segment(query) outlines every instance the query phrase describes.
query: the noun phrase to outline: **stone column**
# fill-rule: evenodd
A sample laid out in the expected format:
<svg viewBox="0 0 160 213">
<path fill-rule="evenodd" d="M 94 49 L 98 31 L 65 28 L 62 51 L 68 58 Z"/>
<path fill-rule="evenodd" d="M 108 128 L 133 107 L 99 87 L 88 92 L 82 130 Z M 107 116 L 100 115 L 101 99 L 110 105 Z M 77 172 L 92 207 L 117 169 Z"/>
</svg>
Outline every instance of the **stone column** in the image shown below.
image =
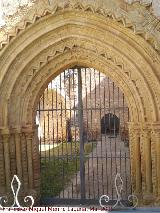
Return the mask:
<svg viewBox="0 0 160 213">
<path fill-rule="evenodd" d="M 27 147 L 27 153 L 28 169 L 28 177 L 29 189 L 33 189 L 33 168 L 32 153 L 33 149 L 32 144 L 33 136 L 33 132 L 25 132 L 26 143 Z"/>
<path fill-rule="evenodd" d="M 11 182 L 13 175 L 17 175 L 21 182 L 21 188 L 19 197 L 23 198 L 28 195 L 32 195 L 35 199 L 39 195 L 40 189 L 40 172 L 39 153 L 38 144 L 39 146 L 38 139 L 37 128 L 31 126 L 23 128 L 19 127 L 7 129 L 8 128 L 1 128 L 0 131 L 0 196 L 10 195 L 11 189 Z"/>
<path fill-rule="evenodd" d="M 39 193 L 40 195 L 40 161 L 39 146 L 38 130 L 38 125 L 35 125 L 34 129 L 33 142 L 33 153 L 32 151 L 33 159 L 33 166 L 34 182 L 34 187 L 36 190 L 38 195 Z"/>
<path fill-rule="evenodd" d="M 135 190 L 136 194 L 141 194 L 142 192 L 142 184 L 141 169 L 141 160 L 140 145 L 140 133 L 139 131 L 135 131 L 135 156 L 136 172 L 136 188 Z"/>
<path fill-rule="evenodd" d="M 11 177 L 12 179 L 14 175 L 17 174 L 17 165 L 16 156 L 16 152 L 15 137 L 15 132 L 11 130 L 10 132 L 10 134 L 11 132 L 9 141 L 10 155 L 10 163 L 11 173 Z"/>
<path fill-rule="evenodd" d="M 4 152 L 4 159 L 5 175 L 4 173 L 5 177 L 6 187 L 6 191 L 8 192 L 10 191 L 11 175 L 10 160 L 10 150 L 9 145 L 10 133 L 9 129 L 5 129 L 1 130 L 3 144 Z"/>
<path fill-rule="evenodd" d="M 28 174 L 28 164 L 27 151 L 27 147 L 25 133 L 22 133 L 21 138 L 21 151 L 22 165 L 23 179 L 24 189 L 27 193 L 28 187 L 29 189 L 28 184 L 28 177 L 29 179 Z"/>
<path fill-rule="evenodd" d="M 40 174 L 39 167 L 40 169 L 39 156 L 39 150 L 38 135 L 37 128 L 34 126 L 26 126 L 28 127 L 23 127 L 22 130 L 23 140 L 25 140 L 25 144 L 24 145 L 23 143 L 23 148 L 26 147 L 27 166 L 28 187 L 28 194 L 32 195 L 35 199 L 37 202 L 37 195 L 39 195 L 40 191 Z M 24 143 L 24 141 L 22 142 Z"/>
<path fill-rule="evenodd" d="M 17 170 L 17 174 L 20 180 L 21 182 L 22 180 L 22 158 L 21 154 L 22 156 L 21 143 L 21 138 L 22 132 L 21 134 L 21 129 L 16 129 L 14 134 L 15 136 L 15 140 L 16 154 L 16 158 Z"/>
<path fill-rule="evenodd" d="M 134 142 L 135 142 L 134 137 L 134 132 L 131 128 L 129 131 L 129 143 L 130 153 L 131 169 L 131 178 L 132 190 L 134 193 L 136 186 L 136 180 L 135 173 L 136 169 L 135 164 L 135 157 Z"/>
<path fill-rule="evenodd" d="M 151 152 L 151 136 L 149 131 L 144 131 L 143 134 L 144 138 L 143 138 L 145 145 L 144 143 L 145 147 L 144 145 L 145 152 L 145 156 L 146 172 L 146 190 L 147 194 L 151 194 L 152 192 L 152 167 Z"/>
<path fill-rule="evenodd" d="M 155 132 L 154 137 L 155 142 L 156 146 L 156 172 L 157 174 L 156 173 L 157 179 L 157 194 L 160 199 L 160 132 Z"/>
<path fill-rule="evenodd" d="M 144 203 L 145 205 L 153 203 L 154 196 L 153 195 L 153 191 L 152 174 L 152 164 L 151 147 L 151 129 L 146 127 L 142 129 L 140 141 L 141 145 L 142 157 L 142 175 L 143 193 L 143 197 Z"/>
<path fill-rule="evenodd" d="M 140 131 L 137 124 L 133 124 L 133 123 L 129 125 L 130 131 L 130 140 L 129 138 L 130 144 L 130 149 L 131 167 L 132 185 L 133 193 L 137 195 L 140 198 L 142 194 L 142 185 L 141 168 L 141 160 L 140 143 Z"/>
<path fill-rule="evenodd" d="M 153 192 L 156 198 L 156 201 L 159 206 L 160 204 L 160 127 L 159 129 L 153 128 L 151 141 L 152 147 L 152 172 L 153 188 Z"/>
<path fill-rule="evenodd" d="M 4 157 L 4 149 L 3 138 L 1 134 L 0 135 L 0 190 L 1 188 L 0 193 L 0 197 L 4 195 L 5 191 L 5 172 Z"/>
</svg>

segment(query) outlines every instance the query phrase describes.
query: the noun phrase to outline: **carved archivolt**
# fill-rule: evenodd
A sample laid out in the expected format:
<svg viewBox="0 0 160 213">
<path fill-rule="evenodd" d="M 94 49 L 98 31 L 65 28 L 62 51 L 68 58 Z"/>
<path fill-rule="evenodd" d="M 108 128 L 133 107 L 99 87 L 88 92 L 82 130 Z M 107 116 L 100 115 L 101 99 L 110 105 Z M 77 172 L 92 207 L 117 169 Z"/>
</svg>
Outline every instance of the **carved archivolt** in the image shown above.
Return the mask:
<svg viewBox="0 0 160 213">
<path fill-rule="evenodd" d="M 33 6 L 23 18 L 14 28 L 8 30 L 4 29 L 1 33 L 0 44 L 2 50 L 12 39 L 18 35 L 29 26 L 35 23 L 45 16 L 54 15 L 62 11 L 68 10 L 77 11 L 81 11 L 100 15 L 108 19 L 112 19 L 122 23 L 124 27 L 133 29 L 134 33 L 140 35 L 146 39 L 150 43 L 151 43 L 156 50 L 160 51 L 160 21 L 145 7 L 149 4 L 141 5 L 140 3 L 136 3 L 129 5 L 122 0 L 99 0 L 95 1 L 89 0 L 59 0 L 58 1 L 54 0 L 47 1 L 43 0 L 38 0 Z"/>
<path fill-rule="evenodd" d="M 32 116 L 32 108 L 36 109 L 35 102 L 35 98 L 41 94 L 39 91 L 43 91 L 42 88 L 48 84 L 48 80 L 56 76 L 58 71 L 62 69 L 63 66 L 70 66 L 75 64 L 73 63 L 85 63 L 91 66 L 98 68 L 102 71 L 109 74 L 112 79 L 114 78 L 124 91 L 125 93 L 125 81 L 131 81 L 130 90 L 135 87 L 134 92 L 128 91 L 127 97 L 131 97 L 133 92 L 135 97 L 136 98 L 129 99 L 129 103 L 131 106 L 138 96 L 141 96 L 136 86 L 135 88 L 136 83 L 132 74 L 132 69 L 134 69 L 123 57 L 108 48 L 108 49 L 98 46 L 97 47 L 90 42 L 83 39 L 82 41 L 78 38 L 73 40 L 69 39 L 65 41 L 65 47 L 63 42 L 59 44 L 55 44 L 46 50 L 41 53 L 33 62 L 31 66 L 27 67 L 27 73 L 25 77 L 22 76 L 23 78 L 21 85 L 17 83 L 17 88 L 11 93 L 14 94 L 13 99 L 12 105 L 17 106 L 18 107 L 16 98 L 17 94 L 21 95 L 25 97 L 25 101 L 22 102 L 26 105 L 25 103 L 28 103 L 28 110 L 24 110 L 28 112 L 23 119 L 23 122 Z M 140 98 L 141 106 L 135 106 L 137 110 L 133 109 L 133 117 L 137 119 L 138 113 L 136 110 L 141 111 L 142 117 L 145 115 L 144 104 Z M 16 112 L 11 110 L 11 115 L 15 115 Z M 28 122 L 30 123 L 35 116 L 35 114 Z M 144 81 L 140 84 L 145 88 Z M 71 65 L 67 63 L 68 61 L 72 61 Z M 30 98 L 30 101 L 28 102 L 27 98 Z M 59 58 L 63 58 L 62 62 Z M 52 70 L 55 70 L 54 75 Z M 105 65 L 106 69 L 103 68 Z M 11 109 L 16 109 L 15 107 Z M 23 106 L 20 108 L 23 109 Z M 129 109 L 132 111 L 132 108 Z M 108 72 L 106 71 L 108 68 Z"/>
<path fill-rule="evenodd" d="M 159 120 L 160 116 L 159 112 L 160 100 L 159 69 L 160 61 L 159 54 L 144 39 L 125 28 L 120 24 L 110 19 L 104 17 L 104 15 L 97 15 L 96 10 L 87 9 L 87 3 L 82 1 L 82 6 L 78 3 L 65 4 L 59 1 L 61 8 L 56 7 L 57 14 L 43 15 L 45 16 L 34 24 L 29 26 L 14 39 L 0 53 L 0 109 L 0 126 L 13 126 L 30 125 L 34 120 L 34 116 L 32 112 L 35 110 L 36 103 L 47 82 L 66 68 L 79 63 L 94 67 L 98 70 L 104 72 L 114 80 L 118 84 L 125 94 L 132 114 L 132 121 L 139 122 L 155 122 Z M 113 7 L 112 1 L 105 1 L 104 6 Z M 62 6 L 66 6 L 63 11 Z M 42 12 L 42 8 L 38 12 Z M 43 10 L 46 4 L 44 3 Z"/>
</svg>

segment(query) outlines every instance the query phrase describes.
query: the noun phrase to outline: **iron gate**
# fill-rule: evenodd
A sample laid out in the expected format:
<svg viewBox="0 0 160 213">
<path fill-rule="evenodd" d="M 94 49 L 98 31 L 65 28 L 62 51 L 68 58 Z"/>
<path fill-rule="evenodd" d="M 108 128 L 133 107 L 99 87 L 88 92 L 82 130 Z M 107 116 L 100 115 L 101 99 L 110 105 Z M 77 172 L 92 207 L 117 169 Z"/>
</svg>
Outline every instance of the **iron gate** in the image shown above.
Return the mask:
<svg viewBox="0 0 160 213">
<path fill-rule="evenodd" d="M 91 202 L 95 203 L 99 198 L 103 194 L 109 195 L 112 200 L 115 200 L 117 196 L 114 185 L 114 178 L 119 171 L 124 182 L 124 190 L 122 194 L 123 201 L 127 200 L 128 195 L 131 194 L 130 173 L 129 140 L 127 123 L 129 120 L 129 111 L 122 92 L 108 77 L 94 69 L 90 68 L 82 68 L 76 67 L 71 69 L 67 69 L 53 80 L 48 86 L 40 99 L 38 107 L 36 120 L 39 125 L 38 133 L 40 142 L 39 146 L 41 167 L 41 197 L 44 202 L 62 203 L 67 205 L 67 202 Z"/>
</svg>

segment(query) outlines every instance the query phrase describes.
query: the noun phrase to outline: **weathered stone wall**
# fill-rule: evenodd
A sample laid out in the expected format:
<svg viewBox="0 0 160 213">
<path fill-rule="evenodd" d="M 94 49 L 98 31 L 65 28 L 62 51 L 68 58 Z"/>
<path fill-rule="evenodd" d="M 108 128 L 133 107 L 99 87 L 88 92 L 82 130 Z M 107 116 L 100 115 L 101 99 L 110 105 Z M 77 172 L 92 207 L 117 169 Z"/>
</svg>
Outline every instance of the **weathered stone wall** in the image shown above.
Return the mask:
<svg viewBox="0 0 160 213">
<path fill-rule="evenodd" d="M 124 1 L 130 4 L 135 3 L 133 2 L 138 2 L 138 1 L 144 5 L 150 5 L 150 8 L 149 8 L 152 13 L 157 17 L 160 18 L 160 4 L 159 0 L 126 0 Z"/>
</svg>

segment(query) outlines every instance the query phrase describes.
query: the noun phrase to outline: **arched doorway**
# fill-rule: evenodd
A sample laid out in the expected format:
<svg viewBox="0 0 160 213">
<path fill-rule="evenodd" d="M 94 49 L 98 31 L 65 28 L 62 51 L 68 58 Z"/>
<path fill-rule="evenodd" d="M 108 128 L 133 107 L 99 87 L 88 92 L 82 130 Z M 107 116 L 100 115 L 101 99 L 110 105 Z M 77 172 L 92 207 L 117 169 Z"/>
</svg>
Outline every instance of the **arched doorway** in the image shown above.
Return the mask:
<svg viewBox="0 0 160 213">
<path fill-rule="evenodd" d="M 94 204 L 98 202 L 101 195 L 106 194 L 110 196 L 110 203 L 114 203 L 117 196 L 116 189 L 114 183 L 114 179 L 117 173 L 120 173 L 123 179 L 124 189 L 122 196 L 123 202 L 126 202 L 128 197 L 132 192 L 130 172 L 130 160 L 129 147 L 126 148 L 124 143 L 118 134 L 120 126 L 124 126 L 128 129 L 127 121 L 129 121 L 127 104 L 124 99 L 124 95 L 111 79 L 104 74 L 92 68 L 75 67 L 67 69 L 50 82 L 41 97 L 38 105 L 37 116 L 39 123 L 39 130 L 41 130 L 40 144 L 39 148 L 41 164 L 41 196 L 42 202 L 50 204 L 54 203 L 61 204 L 66 204 L 72 202 L 72 204 L 78 204 L 83 202 L 83 204 Z M 102 131 L 102 125 L 106 128 L 104 134 Z M 121 124 L 119 118 L 114 114 L 117 113 L 121 119 Z M 104 124 L 106 118 L 107 125 Z M 106 137 L 105 133 L 110 135 Z"/>
<path fill-rule="evenodd" d="M 116 137 L 116 136 L 119 132 L 120 119 L 115 115 L 111 113 L 107 113 L 109 114 L 106 114 L 102 117 L 101 122 L 101 133 L 104 134 L 110 134 L 114 136 L 112 137 Z"/>
<path fill-rule="evenodd" d="M 147 9 L 138 3 L 135 3 L 143 10 L 139 10 L 140 16 L 135 13 L 135 7 L 131 5 L 126 7 L 124 4 L 113 4 L 119 1 L 104 1 L 104 5 L 97 1 L 90 1 L 90 4 L 77 0 L 75 5 L 72 1 L 50 1 L 50 4 L 40 0 L 36 6 L 27 15 L 23 22 L 13 30 L 11 34 L 4 35 L 5 42 L 1 42 L 0 63 L 1 70 L 0 75 L 0 152 L 1 156 L 0 167 L 0 188 L 5 192 L 9 192 L 10 184 L 12 176 L 16 173 L 24 183 L 25 192 L 33 194 L 35 198 L 39 198 L 40 180 L 38 140 L 38 134 L 35 119 L 37 111 L 37 105 L 41 95 L 49 82 L 66 69 L 77 65 L 85 67 L 92 67 L 104 73 L 115 82 L 124 93 L 128 104 L 130 114 L 129 133 L 129 138 L 131 154 L 131 165 L 132 185 L 133 191 L 141 197 L 142 205 L 145 205 L 146 200 L 154 205 L 159 205 L 160 190 L 160 174 L 158 169 L 160 164 L 159 142 L 160 118 L 159 108 L 160 102 L 159 68 L 160 64 L 159 50 L 159 33 L 157 27 L 158 22 Z M 150 23 L 151 17 L 156 21 Z"/>
</svg>

